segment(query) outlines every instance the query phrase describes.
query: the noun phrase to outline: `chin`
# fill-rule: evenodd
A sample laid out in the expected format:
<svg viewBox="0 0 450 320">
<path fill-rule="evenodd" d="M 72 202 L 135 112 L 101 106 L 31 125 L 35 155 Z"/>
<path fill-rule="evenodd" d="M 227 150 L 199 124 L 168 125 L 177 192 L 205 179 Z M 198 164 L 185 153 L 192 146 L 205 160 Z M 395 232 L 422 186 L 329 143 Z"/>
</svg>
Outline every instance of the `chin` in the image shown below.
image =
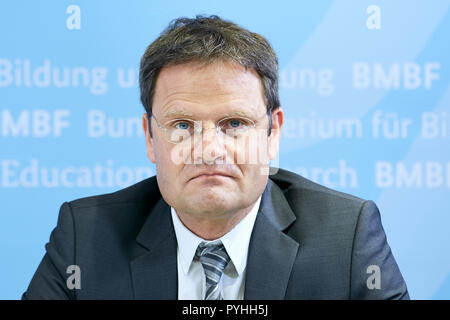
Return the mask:
<svg viewBox="0 0 450 320">
<path fill-rule="evenodd" d="M 191 210 L 198 213 L 211 214 L 229 211 L 231 209 L 234 207 L 234 201 L 232 201 L 231 193 L 215 192 L 206 192 L 198 191 L 191 199 L 189 206 Z"/>
</svg>

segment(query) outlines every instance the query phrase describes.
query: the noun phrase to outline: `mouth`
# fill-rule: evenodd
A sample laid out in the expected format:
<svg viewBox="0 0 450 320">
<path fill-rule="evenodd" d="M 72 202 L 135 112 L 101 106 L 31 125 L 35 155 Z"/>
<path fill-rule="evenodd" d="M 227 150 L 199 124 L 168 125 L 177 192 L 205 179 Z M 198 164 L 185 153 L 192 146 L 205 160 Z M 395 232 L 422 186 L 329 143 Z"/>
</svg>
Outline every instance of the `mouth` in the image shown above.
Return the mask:
<svg viewBox="0 0 450 320">
<path fill-rule="evenodd" d="M 221 173 L 205 173 L 196 176 L 190 179 L 190 181 L 200 179 L 218 179 L 233 178 L 232 176 Z"/>
</svg>

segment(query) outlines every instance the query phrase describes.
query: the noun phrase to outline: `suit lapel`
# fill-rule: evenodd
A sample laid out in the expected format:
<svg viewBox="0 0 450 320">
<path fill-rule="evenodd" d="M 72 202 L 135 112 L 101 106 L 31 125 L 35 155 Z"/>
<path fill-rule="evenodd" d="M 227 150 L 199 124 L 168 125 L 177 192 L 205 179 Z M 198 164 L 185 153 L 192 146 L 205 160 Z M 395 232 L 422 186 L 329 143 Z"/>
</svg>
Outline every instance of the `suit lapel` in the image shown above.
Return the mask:
<svg viewBox="0 0 450 320">
<path fill-rule="evenodd" d="M 264 300 L 270 299 L 273 300 L 284 299 L 293 264 L 300 244 L 282 232 L 295 221 L 295 217 L 289 205 L 280 188 L 269 179 L 267 186 L 262 196 L 261 203 L 257 218 L 253 229 L 249 247 L 245 285 L 244 299 L 253 300 L 259 299 Z"/>
<path fill-rule="evenodd" d="M 177 299 L 177 245 L 175 233 L 172 222 L 169 205 L 161 198 L 152 209 L 136 239 L 141 246 L 137 247 L 135 257 L 130 263 L 130 267 L 132 278 L 135 299 Z"/>
</svg>

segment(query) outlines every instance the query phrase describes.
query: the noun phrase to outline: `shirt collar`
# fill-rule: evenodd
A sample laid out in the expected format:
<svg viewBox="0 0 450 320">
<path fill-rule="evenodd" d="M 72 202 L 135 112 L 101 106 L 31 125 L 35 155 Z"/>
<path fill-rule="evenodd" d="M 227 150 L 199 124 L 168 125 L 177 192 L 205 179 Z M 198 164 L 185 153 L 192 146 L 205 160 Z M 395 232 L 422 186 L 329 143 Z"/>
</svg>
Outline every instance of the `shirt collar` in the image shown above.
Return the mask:
<svg viewBox="0 0 450 320">
<path fill-rule="evenodd" d="M 182 270 L 185 275 L 188 273 L 189 269 L 194 257 L 197 248 L 200 242 L 205 240 L 197 236 L 184 226 L 184 225 L 180 220 L 175 210 L 171 206 L 171 213 L 175 231 L 177 240 L 178 248 L 178 256 Z"/>
<path fill-rule="evenodd" d="M 226 234 L 220 238 L 213 241 L 221 240 L 239 276 L 244 272 L 247 263 L 248 249 L 251 235 L 255 220 L 260 207 L 261 195 L 251 210 L 236 226 Z M 200 242 L 204 241 L 209 242 L 199 237 L 190 231 L 180 220 L 175 210 L 171 206 L 171 213 L 178 244 L 178 255 L 183 273 L 186 275 L 189 271 L 192 262 L 197 248 Z"/>
</svg>

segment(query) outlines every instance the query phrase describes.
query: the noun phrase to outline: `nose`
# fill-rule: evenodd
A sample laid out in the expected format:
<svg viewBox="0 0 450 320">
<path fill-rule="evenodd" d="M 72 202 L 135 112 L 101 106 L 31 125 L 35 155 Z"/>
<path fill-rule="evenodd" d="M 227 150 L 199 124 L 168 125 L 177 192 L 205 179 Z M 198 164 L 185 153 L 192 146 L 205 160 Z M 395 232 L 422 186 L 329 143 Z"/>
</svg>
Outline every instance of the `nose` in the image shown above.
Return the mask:
<svg viewBox="0 0 450 320">
<path fill-rule="evenodd" d="M 202 149 L 201 156 L 204 163 L 209 165 L 218 164 L 222 164 L 225 158 L 226 152 L 224 141 L 221 131 L 214 126 L 209 125 L 202 128 L 202 144 L 201 142 Z"/>
<path fill-rule="evenodd" d="M 210 140 L 214 138 L 215 136 L 219 136 L 220 130 L 218 127 L 210 127 L 208 128 L 202 128 L 202 133 L 204 141 L 205 140 Z"/>
</svg>

